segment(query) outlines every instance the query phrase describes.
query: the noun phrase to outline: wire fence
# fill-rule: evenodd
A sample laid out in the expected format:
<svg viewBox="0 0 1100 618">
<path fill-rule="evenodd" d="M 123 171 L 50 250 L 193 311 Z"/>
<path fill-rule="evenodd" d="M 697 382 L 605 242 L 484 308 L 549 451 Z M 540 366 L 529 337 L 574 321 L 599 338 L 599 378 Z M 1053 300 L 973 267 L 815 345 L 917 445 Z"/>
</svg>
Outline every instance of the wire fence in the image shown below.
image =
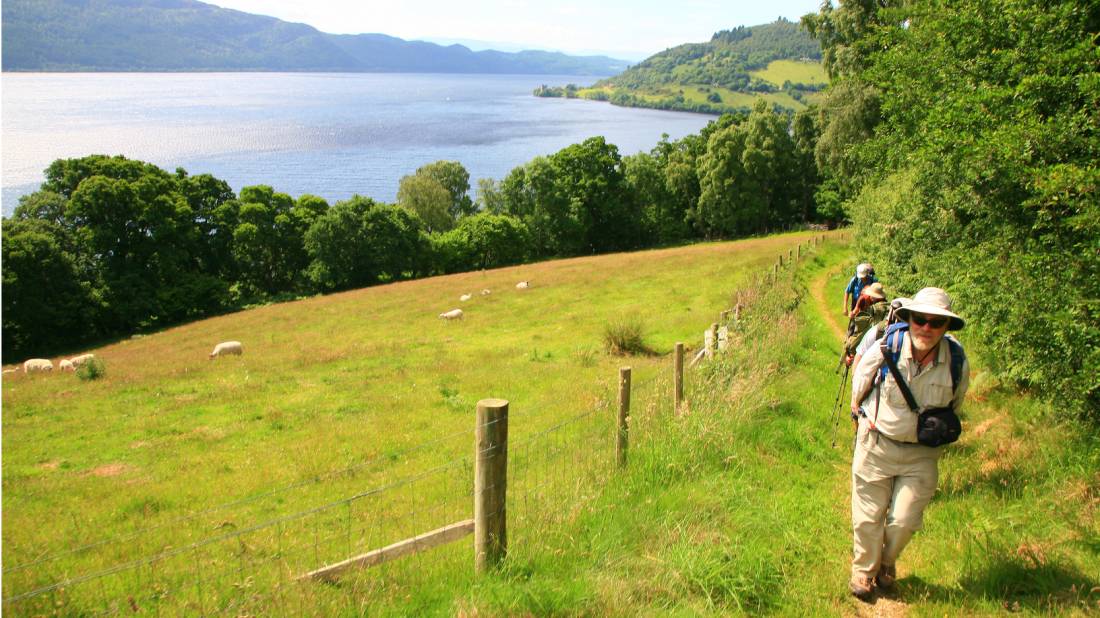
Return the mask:
<svg viewBox="0 0 1100 618">
<path fill-rule="evenodd" d="M 476 496 L 473 479 L 478 455 L 472 446 L 476 426 L 331 471 L 178 516 L 159 518 L 152 512 L 132 528 L 57 551 L 46 551 L 3 569 L 3 612 L 9 615 L 179 615 L 183 614 L 324 615 L 351 607 L 367 607 L 406 595 L 409 589 L 472 576 L 470 544 L 453 542 L 425 552 L 415 552 L 424 532 L 471 519 Z M 535 430 L 538 413 L 521 410 L 511 416 L 513 438 L 507 442 L 507 500 L 496 515 L 507 515 L 508 542 L 535 552 L 551 543 L 550 531 L 561 529 L 581 515 L 615 474 L 619 408 L 611 375 L 591 406 Z M 629 426 L 630 450 L 657 446 L 679 413 L 672 402 L 673 361 L 669 359 L 641 368 L 633 377 Z M 742 310 L 749 312 L 764 282 L 759 281 L 731 293 L 731 328 L 735 333 Z M 303 576 L 324 566 L 361 556 L 378 564 L 371 568 L 350 568 L 325 582 Z M 688 400 L 698 386 L 688 382 Z M 406 552 L 401 561 L 388 558 Z"/>
</svg>

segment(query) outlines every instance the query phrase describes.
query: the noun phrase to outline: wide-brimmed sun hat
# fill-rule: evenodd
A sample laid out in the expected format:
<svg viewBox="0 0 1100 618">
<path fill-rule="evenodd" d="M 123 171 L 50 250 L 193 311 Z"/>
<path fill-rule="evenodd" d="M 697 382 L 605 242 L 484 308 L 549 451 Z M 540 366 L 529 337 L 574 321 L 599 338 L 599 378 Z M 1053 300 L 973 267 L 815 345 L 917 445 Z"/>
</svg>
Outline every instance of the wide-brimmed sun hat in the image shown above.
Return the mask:
<svg viewBox="0 0 1100 618">
<path fill-rule="evenodd" d="M 884 288 L 880 282 L 874 282 L 863 289 L 861 293 L 876 299 L 882 300 L 886 298 Z"/>
<path fill-rule="evenodd" d="M 949 318 L 948 330 L 960 330 L 964 328 L 966 322 L 951 310 L 952 302 L 947 293 L 940 288 L 928 287 L 917 292 L 910 301 L 896 311 L 897 315 L 903 320 L 908 321 L 911 311 L 927 315 L 945 316 Z"/>
</svg>

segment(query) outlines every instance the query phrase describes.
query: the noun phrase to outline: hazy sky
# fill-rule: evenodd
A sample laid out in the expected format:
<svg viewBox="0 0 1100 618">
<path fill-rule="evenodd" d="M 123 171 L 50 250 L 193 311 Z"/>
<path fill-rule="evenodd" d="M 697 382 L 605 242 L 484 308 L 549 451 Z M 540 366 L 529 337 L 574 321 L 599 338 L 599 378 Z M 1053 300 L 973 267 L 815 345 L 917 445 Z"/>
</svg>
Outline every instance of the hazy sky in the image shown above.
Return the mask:
<svg viewBox="0 0 1100 618">
<path fill-rule="evenodd" d="M 214 0 L 206 0 L 219 6 L 308 24 L 324 32 L 341 34 L 382 33 L 406 39 L 468 39 L 524 45 L 531 48 L 564 51 L 568 53 L 615 53 L 643 57 L 683 43 L 706 41 L 716 31 L 743 25 L 748 26 L 771 22 L 781 16 L 796 21 L 805 13 L 818 11 L 822 0 L 546 0 Z"/>
</svg>

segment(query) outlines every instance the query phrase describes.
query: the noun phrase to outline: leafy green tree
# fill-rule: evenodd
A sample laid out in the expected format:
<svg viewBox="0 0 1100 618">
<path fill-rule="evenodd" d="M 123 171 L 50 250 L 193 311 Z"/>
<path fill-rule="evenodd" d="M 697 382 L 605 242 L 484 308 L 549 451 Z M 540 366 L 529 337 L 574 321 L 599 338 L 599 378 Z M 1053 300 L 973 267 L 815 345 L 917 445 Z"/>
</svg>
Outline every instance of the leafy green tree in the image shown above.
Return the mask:
<svg viewBox="0 0 1100 618">
<path fill-rule="evenodd" d="M 420 235 L 423 225 L 417 216 L 406 209 L 375 202 L 369 198 L 358 196 L 338 202 L 323 214 L 319 215 L 305 234 L 304 245 L 311 261 L 307 271 L 309 278 L 318 289 L 328 291 L 354 288 L 414 276 L 426 269 L 428 242 Z"/>
<path fill-rule="evenodd" d="M 72 239 L 65 239 L 67 232 L 56 222 L 46 219 L 21 218 L 3 220 L 2 244 L 3 355 L 7 363 L 28 356 L 45 356 L 57 351 L 70 350 L 80 343 L 102 334 L 97 327 L 96 314 L 98 309 L 89 285 L 82 281 L 76 256 L 65 248 L 73 245 Z M 35 204 L 42 204 L 40 200 L 31 200 Z"/>
<path fill-rule="evenodd" d="M 616 147 L 601 137 L 594 137 L 562 149 L 550 157 L 560 191 L 569 201 L 569 216 L 575 223 L 579 237 L 562 241 L 559 246 L 563 254 L 596 253 L 634 248 L 640 244 L 642 228 L 640 215 L 627 189 L 621 158 Z"/>
<path fill-rule="evenodd" d="M 237 216 L 238 224 L 233 232 L 233 254 L 239 275 L 239 293 L 243 298 L 268 297 L 282 293 L 300 292 L 306 289 L 305 270 L 309 264 L 309 257 L 304 247 L 303 236 L 317 216 L 326 210 L 327 204 L 322 200 L 313 196 L 302 196 L 299 206 L 289 195 L 275 191 L 268 185 L 243 187 L 239 200 L 241 204 Z"/>
<path fill-rule="evenodd" d="M 437 161 L 420 167 L 416 171 L 416 175 L 429 177 L 437 181 L 448 193 L 450 200 L 447 211 L 452 221 L 457 221 L 476 212 L 474 205 L 468 194 L 470 189 L 469 174 L 465 168 L 458 161 Z"/>
<path fill-rule="evenodd" d="M 526 258 L 528 242 L 528 232 L 523 222 L 513 216 L 480 213 L 463 219 L 456 228 L 442 235 L 436 242 L 436 249 L 441 255 L 441 264 L 443 272 L 458 272 L 466 270 L 495 268 L 520 263 Z"/>
<path fill-rule="evenodd" d="M 480 178 L 478 182 L 476 207 L 480 208 L 481 212 L 488 212 L 494 214 L 500 214 L 504 212 L 506 207 L 504 197 L 501 191 L 500 184 L 492 178 Z"/>
<path fill-rule="evenodd" d="M 500 183 L 500 190 L 506 213 L 523 221 L 531 236 L 532 256 L 546 257 L 569 254 L 580 246 L 582 233 L 579 222 L 571 215 L 570 200 L 558 181 L 558 172 L 548 157 L 536 157 L 527 163 L 512 170 Z"/>
<path fill-rule="evenodd" d="M 452 204 L 452 197 L 445 186 L 437 180 L 427 175 L 415 174 L 402 177 L 400 181 L 397 196 L 398 204 L 419 216 L 429 232 L 444 232 L 454 227 L 455 221 L 450 212 Z"/>
</svg>

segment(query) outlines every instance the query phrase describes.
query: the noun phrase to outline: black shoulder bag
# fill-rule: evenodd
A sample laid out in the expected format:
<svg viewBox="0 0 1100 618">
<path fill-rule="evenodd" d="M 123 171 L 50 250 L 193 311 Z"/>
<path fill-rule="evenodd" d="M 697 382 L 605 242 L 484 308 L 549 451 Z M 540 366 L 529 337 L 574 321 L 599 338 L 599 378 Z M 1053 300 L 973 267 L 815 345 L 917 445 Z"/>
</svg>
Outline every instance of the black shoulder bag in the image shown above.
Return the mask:
<svg viewBox="0 0 1100 618">
<path fill-rule="evenodd" d="M 962 430 L 959 418 L 951 406 L 936 408 L 920 411 L 913 395 L 897 366 L 896 362 L 889 350 L 883 349 L 882 353 L 888 368 L 894 375 L 896 382 L 912 412 L 918 415 L 917 430 L 917 439 L 920 444 L 935 447 L 955 442 L 959 439 Z"/>
</svg>

